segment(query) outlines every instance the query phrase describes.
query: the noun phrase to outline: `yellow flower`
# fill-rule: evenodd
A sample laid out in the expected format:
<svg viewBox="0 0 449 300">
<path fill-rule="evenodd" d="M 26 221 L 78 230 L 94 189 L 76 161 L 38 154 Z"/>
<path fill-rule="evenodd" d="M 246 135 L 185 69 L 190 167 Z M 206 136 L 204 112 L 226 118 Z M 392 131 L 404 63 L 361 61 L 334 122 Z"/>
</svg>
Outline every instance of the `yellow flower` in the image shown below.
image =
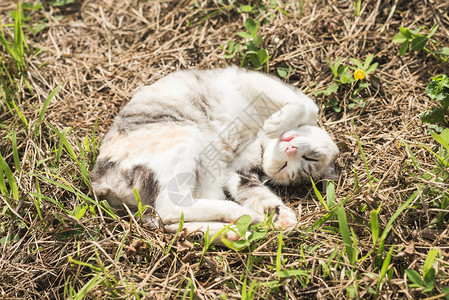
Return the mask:
<svg viewBox="0 0 449 300">
<path fill-rule="evenodd" d="M 360 69 L 357 69 L 354 73 L 354 78 L 357 80 L 364 79 L 365 77 L 366 76 L 364 71 Z"/>
</svg>

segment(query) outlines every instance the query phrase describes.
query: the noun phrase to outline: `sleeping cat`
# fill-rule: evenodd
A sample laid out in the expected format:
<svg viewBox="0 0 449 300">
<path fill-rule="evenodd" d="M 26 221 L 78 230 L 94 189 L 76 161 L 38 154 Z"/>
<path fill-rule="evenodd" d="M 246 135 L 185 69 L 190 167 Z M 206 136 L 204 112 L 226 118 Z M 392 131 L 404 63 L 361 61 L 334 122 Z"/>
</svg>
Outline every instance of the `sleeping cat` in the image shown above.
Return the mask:
<svg viewBox="0 0 449 300">
<path fill-rule="evenodd" d="M 192 70 L 175 72 L 151 85 L 140 88 L 115 119 L 111 128 L 103 140 L 97 162 L 91 174 L 92 185 L 98 197 L 107 199 L 113 208 L 122 209 L 124 204 L 134 213 L 138 208 L 132 188 L 137 189 L 143 204 L 154 208 L 157 213 L 148 213 L 145 220 L 156 225 L 162 222 L 167 230 L 176 232 L 181 214 L 184 213 L 184 227 L 189 232 L 199 230 L 205 232 L 208 226 L 211 236 L 243 215 L 250 215 L 254 223 L 263 221 L 266 213 L 274 212 L 273 222 L 276 227 L 290 227 L 296 225 L 297 221 L 294 211 L 287 207 L 264 183 L 287 185 L 310 181 L 310 176 L 315 180 L 335 174 L 333 166 L 339 150 L 326 132 L 317 126 L 318 107 L 312 100 L 296 89 L 283 83 L 274 77 L 234 67 L 202 71 Z M 234 240 L 239 238 L 230 230 L 226 236 Z"/>
</svg>

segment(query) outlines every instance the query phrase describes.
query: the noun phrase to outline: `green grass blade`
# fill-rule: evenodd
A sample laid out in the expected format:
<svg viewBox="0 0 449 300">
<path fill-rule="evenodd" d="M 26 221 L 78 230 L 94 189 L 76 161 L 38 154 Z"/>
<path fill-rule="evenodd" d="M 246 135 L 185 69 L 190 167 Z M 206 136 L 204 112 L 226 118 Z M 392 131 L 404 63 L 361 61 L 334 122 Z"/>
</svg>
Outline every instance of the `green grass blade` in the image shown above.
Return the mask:
<svg viewBox="0 0 449 300">
<path fill-rule="evenodd" d="M 354 134 L 356 138 L 357 142 L 365 167 L 367 173 L 367 177 L 370 185 L 372 190 L 374 190 L 374 185 L 373 187 L 372 179 L 365 155 L 359 139 L 356 133 L 354 131 Z"/>
<path fill-rule="evenodd" d="M 1 151 L 0 154 L 0 159 L 1 169 L 4 171 L 0 173 L 0 177 L 3 177 L 3 172 L 6 175 L 12 196 L 14 199 L 19 200 L 19 192 L 16 180 L 15 179 L 14 175 L 9 166 L 2 156 Z M 3 180 L 3 184 L 4 186 L 4 182 Z"/>
<path fill-rule="evenodd" d="M 57 134 L 57 135 L 62 142 L 70 157 L 74 160 L 79 164 L 80 164 L 74 151 L 72 146 L 70 144 L 66 138 L 67 131 L 71 129 L 70 128 L 66 128 L 61 132 L 48 122 L 45 123 Z"/>
<path fill-rule="evenodd" d="M 326 210 L 329 210 L 329 208 L 326 202 L 316 186 L 312 178 L 312 177 L 310 178 L 315 194 L 320 202 Z"/>
<path fill-rule="evenodd" d="M 84 194 L 74 189 L 66 180 L 62 179 L 62 178 L 50 173 L 43 173 L 51 176 L 64 182 L 66 184 L 63 184 L 38 174 L 33 175 L 49 183 L 59 187 L 74 194 L 79 197 L 83 199 L 86 203 L 89 202 L 92 204 L 105 212 L 115 220 L 117 219 L 117 217 L 113 211 L 110 211 L 110 205 L 107 209 L 102 205 L 101 205 L 97 202 Z M 42 194 L 41 197 L 43 197 Z"/>
<path fill-rule="evenodd" d="M 377 268 L 378 267 L 380 266 L 380 263 L 384 249 L 384 244 L 387 236 L 394 222 L 401 213 L 415 200 L 421 191 L 422 187 L 422 186 L 410 196 L 398 209 L 392 216 L 385 227 L 380 238 L 380 242 L 378 250 L 378 253 L 375 264 Z"/>
<path fill-rule="evenodd" d="M 46 196 L 39 193 L 31 193 L 29 194 L 40 199 L 43 199 L 48 201 L 54 204 L 58 207 L 65 213 L 69 215 L 74 215 L 71 212 L 67 211 L 61 203 L 51 198 Z"/>
<path fill-rule="evenodd" d="M 93 289 L 105 279 L 101 278 L 101 274 L 97 274 L 82 287 L 75 296 L 74 299 L 76 300 L 80 300 L 85 299 L 85 298 L 89 291 L 90 291 Z"/>
<path fill-rule="evenodd" d="M 173 244 L 182 230 L 183 230 L 184 224 L 184 214 L 185 213 L 181 212 L 180 220 L 179 222 L 178 229 L 170 243 L 167 248 L 166 253 L 167 254 L 169 253 L 173 245 Z M 135 194 L 134 194 L 136 198 L 138 196 L 140 201 L 140 196 L 139 196 L 137 192 L 137 196 L 136 195 L 137 189 L 134 189 Z"/>
<path fill-rule="evenodd" d="M 378 291 L 380 284 L 382 280 L 385 276 L 387 274 L 388 268 L 390 264 L 391 259 L 393 250 L 394 249 L 393 245 L 392 245 L 382 265 L 382 267 L 380 273 L 379 279 L 377 284 L 376 291 Z"/>
<path fill-rule="evenodd" d="M 282 260 L 282 247 L 284 246 L 283 237 L 283 233 L 281 230 L 278 236 L 278 245 L 276 259 L 276 272 L 279 278 L 281 278 L 282 274 L 281 266 Z"/>
<path fill-rule="evenodd" d="M 352 248 L 352 244 L 351 235 L 347 221 L 346 215 L 344 207 L 339 207 L 337 211 L 337 215 L 338 219 L 340 232 L 342 236 L 348 258 L 351 263 L 355 262 L 354 261 L 354 249 Z"/>
<path fill-rule="evenodd" d="M 16 172 L 20 172 L 21 168 L 20 162 L 17 145 L 17 137 L 16 128 L 13 128 L 13 130 L 11 138 L 12 145 L 13 155 L 16 171 Z"/>
<path fill-rule="evenodd" d="M 335 194 L 335 185 L 333 181 L 332 180 L 328 180 L 330 181 L 327 181 L 326 189 L 326 193 L 327 203 L 328 207 L 332 207 L 334 206 L 336 201 Z"/>
<path fill-rule="evenodd" d="M 355 233 L 352 228 L 350 228 L 352 236 L 352 240 L 353 258 L 352 264 L 355 265 L 356 260 L 357 262 L 358 254 L 358 242 L 357 237 Z"/>
<path fill-rule="evenodd" d="M 28 122 L 25 117 L 24 115 L 15 103 L 16 102 L 11 102 L 14 108 L 14 109 L 17 113 L 24 126 L 27 131 L 28 129 Z"/>
<path fill-rule="evenodd" d="M 379 227 L 378 212 L 377 210 L 373 210 L 371 211 L 370 212 L 370 219 L 372 235 L 373 245 L 375 246 L 377 243 L 379 236 L 379 231 L 380 233 Z"/>
<path fill-rule="evenodd" d="M 47 108 L 51 101 L 54 97 L 58 91 L 60 87 L 60 85 L 57 85 L 48 96 L 43 105 L 39 113 L 38 120 L 37 124 L 40 124 L 42 121 Z"/>
<path fill-rule="evenodd" d="M 33 201 L 35 205 L 37 213 L 42 221 L 43 217 L 40 209 L 41 203 L 41 197 L 36 195 L 35 200 L 33 196 Z M 36 190 L 37 194 L 41 194 L 41 192 L 39 182 L 37 178 L 35 178 L 35 180 Z"/>
</svg>

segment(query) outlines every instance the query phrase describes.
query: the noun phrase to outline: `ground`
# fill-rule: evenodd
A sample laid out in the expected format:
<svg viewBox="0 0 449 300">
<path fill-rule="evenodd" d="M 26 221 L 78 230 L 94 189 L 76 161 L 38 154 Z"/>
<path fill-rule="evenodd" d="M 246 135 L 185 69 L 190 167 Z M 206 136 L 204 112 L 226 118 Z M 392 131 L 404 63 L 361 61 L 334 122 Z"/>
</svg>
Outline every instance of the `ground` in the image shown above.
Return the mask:
<svg viewBox="0 0 449 300">
<path fill-rule="evenodd" d="M 23 69 L 1 40 L 0 55 L 2 82 L 0 114 L 0 196 L 2 208 L 0 212 L 0 291 L 2 299 L 129 298 L 251 299 L 342 298 L 405 298 L 448 297 L 449 259 L 447 162 L 440 162 L 431 151 L 437 151 L 439 146 L 419 117 L 425 110 L 436 105 L 424 92 L 432 77 L 449 73 L 448 57 L 435 52 L 449 45 L 449 3 L 445 1 L 374 1 L 261 1 L 189 0 L 121 1 L 103 0 L 99 1 L 43 1 L 42 7 L 23 4 L 25 33 L 29 49 L 24 50 L 25 63 Z M 276 189 L 282 200 L 302 214 L 297 228 L 291 232 L 265 231 L 246 248 L 239 251 L 209 245 L 199 236 L 174 235 L 147 228 L 137 218 L 118 218 L 93 196 L 87 175 L 92 168 L 99 144 L 115 116 L 140 85 L 152 83 L 173 71 L 192 68 L 205 69 L 242 63 L 245 48 L 231 58 L 228 41 L 232 40 L 242 45 L 255 38 L 237 33 L 253 29 L 247 19 L 261 21 L 257 34 L 263 38 L 255 51 L 263 50 L 256 60 L 243 64 L 249 68 L 270 73 L 301 89 L 321 106 L 320 123 L 338 143 L 341 153 L 337 163 L 341 173 L 332 198 L 332 185 L 322 201 L 311 185 Z M 333 63 L 342 57 L 341 64 L 358 68 L 351 58 L 363 61 L 372 54 L 379 67 L 362 80 L 339 85 L 338 91 L 329 95 L 320 92 L 337 83 L 327 60 Z M 427 36 L 434 24 L 440 26 L 422 51 L 409 51 L 400 56 L 400 45 L 392 41 L 402 26 L 413 30 L 425 25 L 421 32 Z M 14 24 L 9 12 L 17 9 L 17 2 L 0 3 L 1 24 Z M 4 40 L 13 42 L 13 25 L 3 27 Z M 363 83 L 371 84 L 358 93 L 353 92 Z M 28 26 L 35 28 L 41 23 L 42 30 L 33 34 Z M 415 286 L 421 280 L 423 287 Z"/>
</svg>

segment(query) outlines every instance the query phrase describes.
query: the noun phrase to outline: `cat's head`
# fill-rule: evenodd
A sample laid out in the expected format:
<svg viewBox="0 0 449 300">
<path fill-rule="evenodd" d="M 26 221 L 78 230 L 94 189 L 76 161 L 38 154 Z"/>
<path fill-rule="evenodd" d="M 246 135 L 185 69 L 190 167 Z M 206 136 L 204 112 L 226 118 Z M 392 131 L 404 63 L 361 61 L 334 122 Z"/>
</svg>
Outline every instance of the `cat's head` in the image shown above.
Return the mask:
<svg viewBox="0 0 449 300">
<path fill-rule="evenodd" d="M 295 184 L 303 182 L 310 182 L 310 176 L 315 180 L 324 179 L 336 179 L 337 175 L 335 171 L 335 161 L 339 153 L 338 148 L 329 135 L 324 130 L 317 126 L 302 126 L 294 130 L 290 130 L 286 132 L 278 139 L 267 139 L 265 143 L 265 149 L 263 157 L 263 169 L 273 183 L 285 185 Z"/>
</svg>

